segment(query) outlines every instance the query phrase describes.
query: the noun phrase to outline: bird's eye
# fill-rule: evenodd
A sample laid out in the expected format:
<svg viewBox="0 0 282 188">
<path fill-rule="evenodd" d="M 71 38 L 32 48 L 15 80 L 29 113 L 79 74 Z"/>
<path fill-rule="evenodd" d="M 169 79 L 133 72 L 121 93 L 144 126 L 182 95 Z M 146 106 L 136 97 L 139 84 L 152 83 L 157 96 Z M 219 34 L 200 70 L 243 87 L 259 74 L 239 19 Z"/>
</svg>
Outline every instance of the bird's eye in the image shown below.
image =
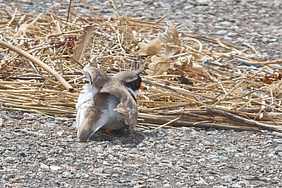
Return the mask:
<svg viewBox="0 0 282 188">
<path fill-rule="evenodd" d="M 126 84 L 128 88 L 129 87 L 130 87 L 134 90 L 139 90 L 140 89 L 141 81 L 141 77 L 140 79 L 139 75 L 137 79 Z"/>
</svg>

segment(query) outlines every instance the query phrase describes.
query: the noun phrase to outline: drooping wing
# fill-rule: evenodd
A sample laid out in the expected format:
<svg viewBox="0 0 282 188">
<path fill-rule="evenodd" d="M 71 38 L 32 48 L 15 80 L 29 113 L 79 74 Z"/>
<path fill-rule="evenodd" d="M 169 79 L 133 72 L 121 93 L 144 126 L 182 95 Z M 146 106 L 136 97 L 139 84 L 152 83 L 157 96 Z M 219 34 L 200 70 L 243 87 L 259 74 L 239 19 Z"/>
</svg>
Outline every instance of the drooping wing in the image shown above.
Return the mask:
<svg viewBox="0 0 282 188">
<path fill-rule="evenodd" d="M 77 128 L 81 124 L 80 117 L 83 111 L 84 112 L 86 110 L 86 106 L 88 106 L 93 98 L 99 91 L 104 85 L 107 81 L 109 79 L 106 73 L 101 70 L 90 66 L 91 65 L 86 65 L 83 70 L 84 74 L 85 74 L 86 78 L 89 82 L 89 84 L 85 84 L 79 96 L 78 100 L 76 104 L 77 114 L 77 119 L 76 117 L 77 123 Z"/>
<path fill-rule="evenodd" d="M 119 103 L 116 109 L 115 109 L 118 113 L 119 111 L 119 117 L 122 122 L 123 120 L 125 124 L 129 126 L 130 129 L 132 129 L 136 126 L 138 118 L 138 112 L 137 105 L 134 100 L 133 106 L 129 107 L 128 103 Z"/>
<path fill-rule="evenodd" d="M 119 112 L 119 116 L 129 127 L 130 128 L 134 128 L 137 123 L 138 115 L 138 110 L 137 105 L 134 99 L 126 88 L 121 83 L 116 81 L 115 78 L 109 78 L 112 79 L 108 81 L 100 91 L 102 93 L 108 93 L 113 95 L 117 97 L 120 101 L 120 102 L 115 110 Z"/>
<path fill-rule="evenodd" d="M 100 117 L 103 115 L 108 113 L 103 112 L 108 110 L 107 103 L 107 99 L 109 94 L 103 93 L 97 93 L 91 100 L 79 106 L 77 110 L 77 119 L 78 129 L 77 138 L 81 141 L 85 141 L 95 132 L 105 125 L 105 124 L 108 120 L 108 116 L 103 116 L 103 118 Z"/>
<path fill-rule="evenodd" d="M 89 104 L 84 104 L 80 106 L 77 111 L 77 129 L 78 127 L 77 137 L 79 140 L 80 141 L 85 141 L 92 135 L 94 131 L 93 130 L 95 126 L 95 123 L 93 123 L 93 119 L 94 120 L 96 115 L 98 112 L 93 105 Z M 94 126 L 92 125 L 94 124 Z"/>
<path fill-rule="evenodd" d="M 99 92 L 104 85 L 108 80 L 109 78 L 107 74 L 101 70 L 97 68 L 91 67 L 90 65 L 86 65 L 83 70 L 87 80 L 89 81 L 89 84 L 86 84 L 80 94 L 76 105 L 77 113 L 76 121 L 77 123 L 78 132 L 77 136 L 80 141 L 86 141 L 91 135 L 102 127 L 108 120 L 107 118 L 101 119 L 100 115 L 106 107 L 108 94 L 103 94 Z M 105 98 L 105 100 L 102 99 Z"/>
</svg>

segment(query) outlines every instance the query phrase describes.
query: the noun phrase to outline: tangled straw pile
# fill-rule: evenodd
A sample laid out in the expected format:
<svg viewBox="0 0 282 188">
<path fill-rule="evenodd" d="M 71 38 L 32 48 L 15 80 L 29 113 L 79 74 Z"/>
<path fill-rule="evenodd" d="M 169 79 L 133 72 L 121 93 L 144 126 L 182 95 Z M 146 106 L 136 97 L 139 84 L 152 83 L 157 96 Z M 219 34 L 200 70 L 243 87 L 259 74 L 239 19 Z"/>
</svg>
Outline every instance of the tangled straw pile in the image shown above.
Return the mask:
<svg viewBox="0 0 282 188">
<path fill-rule="evenodd" d="M 0 100 L 1 108 L 7 110 L 11 109 L 67 117 L 74 117 L 76 112 L 74 107 L 81 88 L 84 84 L 84 77 L 80 71 L 86 64 L 90 63 L 114 74 L 116 70 L 130 69 L 130 65 L 146 63 L 142 76 L 147 89 L 139 94 L 138 100 L 139 106 L 139 126 L 147 128 L 158 128 L 178 126 L 192 126 L 226 128 L 246 130 L 254 130 L 263 129 L 281 131 L 282 119 L 281 100 L 282 96 L 281 81 L 281 72 L 275 68 L 280 62 L 267 62 L 259 60 L 259 54 L 253 47 L 245 44 L 243 48 L 202 36 L 179 32 L 173 23 L 153 22 L 147 22 L 121 16 L 114 18 L 87 18 L 77 16 L 68 21 L 51 14 L 41 14 L 37 15 L 8 10 L 0 10 L 0 61 Z"/>
</svg>

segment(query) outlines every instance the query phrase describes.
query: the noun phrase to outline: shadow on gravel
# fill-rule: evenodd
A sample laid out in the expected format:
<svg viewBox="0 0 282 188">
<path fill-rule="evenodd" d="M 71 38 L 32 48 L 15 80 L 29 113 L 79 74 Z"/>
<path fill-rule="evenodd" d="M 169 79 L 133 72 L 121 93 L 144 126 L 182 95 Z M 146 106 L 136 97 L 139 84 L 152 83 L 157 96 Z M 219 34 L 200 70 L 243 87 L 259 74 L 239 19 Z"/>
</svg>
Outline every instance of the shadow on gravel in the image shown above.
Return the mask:
<svg viewBox="0 0 282 188">
<path fill-rule="evenodd" d="M 107 141 L 113 144 L 114 145 L 121 145 L 124 147 L 128 147 L 133 148 L 135 147 L 143 141 L 146 137 L 150 137 L 152 136 L 151 134 L 147 132 L 143 132 L 142 130 L 136 130 L 130 135 L 127 134 L 125 130 L 115 130 L 117 131 L 113 131 L 109 134 L 108 134 L 103 131 L 93 134 L 89 140 L 91 141 L 98 142 Z"/>
</svg>

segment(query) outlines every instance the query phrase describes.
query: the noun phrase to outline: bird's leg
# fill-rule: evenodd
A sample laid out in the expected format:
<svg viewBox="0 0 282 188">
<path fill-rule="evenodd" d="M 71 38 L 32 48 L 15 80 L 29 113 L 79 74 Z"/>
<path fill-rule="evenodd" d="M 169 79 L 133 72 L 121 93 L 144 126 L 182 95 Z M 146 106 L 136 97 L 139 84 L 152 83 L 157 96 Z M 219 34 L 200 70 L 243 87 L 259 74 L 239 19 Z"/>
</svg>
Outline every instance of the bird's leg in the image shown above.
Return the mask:
<svg viewBox="0 0 282 188">
<path fill-rule="evenodd" d="M 109 135 L 110 133 L 111 135 L 112 130 L 107 128 L 105 129 L 105 133 Z"/>
<path fill-rule="evenodd" d="M 134 130 L 129 127 L 131 126 L 127 125 L 126 126 L 126 131 L 127 131 L 126 135 L 129 137 L 135 136 L 134 135 Z"/>
</svg>

